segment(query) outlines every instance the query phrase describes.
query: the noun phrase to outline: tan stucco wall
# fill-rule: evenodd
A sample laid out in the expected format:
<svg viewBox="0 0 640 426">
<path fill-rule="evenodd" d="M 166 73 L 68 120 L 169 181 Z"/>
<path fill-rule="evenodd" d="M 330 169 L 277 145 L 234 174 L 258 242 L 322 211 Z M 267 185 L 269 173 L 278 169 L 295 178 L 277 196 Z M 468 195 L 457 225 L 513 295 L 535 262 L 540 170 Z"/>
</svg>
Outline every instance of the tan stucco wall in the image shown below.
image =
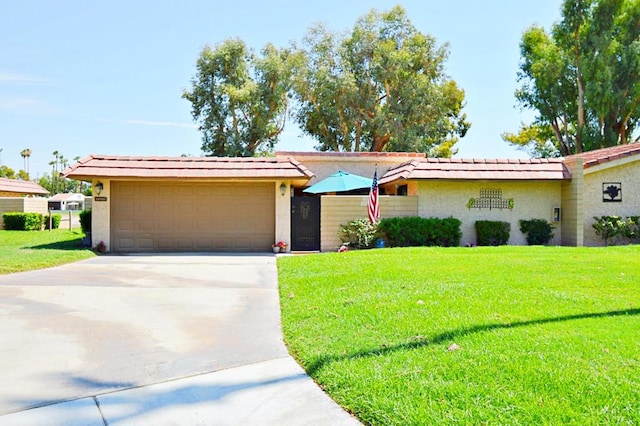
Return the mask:
<svg viewBox="0 0 640 426">
<path fill-rule="evenodd" d="M 571 173 L 573 179 L 562 182 L 562 200 L 561 221 L 562 225 L 561 234 L 561 244 L 567 246 L 583 246 L 584 242 L 584 219 L 583 214 L 584 179 L 581 158 L 571 162 L 565 162 Z"/>
<path fill-rule="evenodd" d="M 274 183 L 275 199 L 275 242 L 280 241 L 284 241 L 288 244 L 286 252 L 291 251 L 291 240 L 290 242 L 291 228 L 290 214 L 291 208 L 291 191 L 290 182 L 286 181 L 277 181 Z M 287 186 L 284 196 L 281 194 L 280 185 L 284 182 Z"/>
<path fill-rule="evenodd" d="M 632 157 L 630 159 L 613 161 L 585 169 L 584 174 L 584 244 L 590 246 L 604 246 L 604 240 L 596 235 L 593 229 L 594 216 L 614 215 L 625 217 L 635 215 L 640 215 L 640 159 Z M 603 182 L 620 182 L 622 191 L 622 202 L 603 202 Z"/>
<path fill-rule="evenodd" d="M 107 179 L 100 179 L 99 181 L 102 182 L 104 187 L 100 194 L 96 194 L 94 189 L 92 204 L 92 231 L 91 235 L 92 243 L 94 247 L 101 241 L 106 245 L 106 251 L 111 251 L 110 236 L 110 206 L 111 200 L 110 193 L 111 181 Z M 102 198 L 106 197 L 107 201 L 96 201 L 96 197 Z M 95 189 L 98 180 L 94 180 L 92 184 Z"/>
<path fill-rule="evenodd" d="M 561 206 L 561 181 L 459 181 L 427 180 L 418 182 L 419 194 L 418 212 L 420 217 L 434 217 L 445 218 L 451 216 L 462 221 L 461 229 L 462 234 L 461 245 L 477 244 L 475 225 L 476 220 L 485 220 L 504 221 L 511 224 L 509 245 L 526 245 L 525 235 L 519 230 L 519 220 L 524 219 L 543 219 L 552 222 L 553 208 Z M 514 210 L 467 208 L 468 199 L 480 197 L 480 189 L 493 188 L 502 190 L 502 199 L 514 198 Z M 554 237 L 550 244 L 559 246 L 561 239 L 561 228 L 560 223 L 555 223 Z"/>
<path fill-rule="evenodd" d="M 335 251 L 340 247 L 341 242 L 338 236 L 341 225 L 345 225 L 349 222 L 356 219 L 368 217 L 367 208 L 368 200 L 368 196 L 335 196 L 329 195 L 321 197 L 321 251 Z M 381 218 L 394 217 L 417 216 L 418 212 L 418 201 L 417 197 L 394 196 L 379 196 Z"/>
<path fill-rule="evenodd" d="M 4 213 L 11 212 L 28 212 L 39 213 L 45 215 L 48 213 L 48 206 L 46 198 L 30 197 L 4 197 L 0 199 L 0 229 L 4 229 L 4 224 L 2 216 Z"/>
</svg>

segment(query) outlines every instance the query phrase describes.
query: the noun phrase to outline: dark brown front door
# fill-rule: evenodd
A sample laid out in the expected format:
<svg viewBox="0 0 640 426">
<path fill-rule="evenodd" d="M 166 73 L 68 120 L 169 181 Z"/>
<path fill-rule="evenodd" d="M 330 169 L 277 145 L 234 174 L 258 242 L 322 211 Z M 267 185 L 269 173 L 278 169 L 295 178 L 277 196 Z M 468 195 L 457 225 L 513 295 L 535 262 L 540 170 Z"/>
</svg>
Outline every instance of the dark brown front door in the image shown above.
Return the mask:
<svg viewBox="0 0 640 426">
<path fill-rule="evenodd" d="M 320 251 L 320 197 L 312 197 L 302 196 L 300 197 L 292 197 L 291 202 L 292 245 L 292 251 Z"/>
</svg>

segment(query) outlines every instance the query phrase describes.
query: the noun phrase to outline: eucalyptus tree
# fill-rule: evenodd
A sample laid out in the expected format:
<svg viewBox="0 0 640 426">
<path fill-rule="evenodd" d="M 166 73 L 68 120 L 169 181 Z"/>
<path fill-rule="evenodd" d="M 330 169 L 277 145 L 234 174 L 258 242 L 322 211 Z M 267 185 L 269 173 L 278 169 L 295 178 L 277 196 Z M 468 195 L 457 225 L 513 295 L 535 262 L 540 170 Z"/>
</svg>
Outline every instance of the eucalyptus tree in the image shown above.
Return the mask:
<svg viewBox="0 0 640 426">
<path fill-rule="evenodd" d="M 535 25 L 524 32 L 520 45 L 521 59 L 518 78 L 522 85 L 516 92 L 516 98 L 521 107 L 537 112 L 534 123 L 523 124 L 518 133 L 506 133 L 502 136 L 507 142 L 526 150 L 535 156 L 550 156 L 567 155 L 640 140 L 636 133 L 640 112 L 640 0 L 565 0 L 561 9 L 562 17 L 549 32 Z"/>
<path fill-rule="evenodd" d="M 451 156 L 455 151 L 453 147 L 460 137 L 464 136 L 470 125 L 462 111 L 464 104 L 464 92 L 445 72 L 444 68 L 448 55 L 448 45 L 438 45 L 434 37 L 416 30 L 401 5 L 386 12 L 373 10 L 359 19 L 349 33 L 342 34 L 329 31 L 322 25 L 311 27 L 297 51 L 304 57 L 294 75 L 294 92 L 298 107 L 294 115 L 302 130 L 318 142 L 317 148 L 326 151 L 419 151 L 435 156 Z"/>
<path fill-rule="evenodd" d="M 193 78 L 190 90 L 184 90 L 182 97 L 190 102 L 192 107 L 192 116 L 202 134 L 202 150 L 206 155 L 225 156 L 253 156 L 263 151 L 272 149 L 284 127 L 288 103 L 287 94 L 290 88 L 292 66 L 289 52 L 285 49 L 279 49 L 268 43 L 258 55 L 240 39 L 229 39 L 213 47 L 207 46 L 202 50 L 196 64 L 196 74 Z"/>
</svg>

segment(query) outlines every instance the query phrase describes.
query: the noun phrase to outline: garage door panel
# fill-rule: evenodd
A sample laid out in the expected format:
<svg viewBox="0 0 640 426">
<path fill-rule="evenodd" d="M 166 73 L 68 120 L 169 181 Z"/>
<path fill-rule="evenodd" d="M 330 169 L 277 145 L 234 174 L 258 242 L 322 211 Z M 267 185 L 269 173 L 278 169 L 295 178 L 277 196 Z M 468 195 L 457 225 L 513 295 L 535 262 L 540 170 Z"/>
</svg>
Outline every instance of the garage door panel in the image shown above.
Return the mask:
<svg viewBox="0 0 640 426">
<path fill-rule="evenodd" d="M 144 219 L 136 221 L 136 228 L 134 229 L 129 229 L 133 231 L 136 229 L 141 231 L 152 232 L 156 226 L 156 225 L 153 220 L 145 219 L 147 220 Z"/>
<path fill-rule="evenodd" d="M 124 219 L 123 219 L 119 222 L 119 226 L 122 232 L 131 231 L 135 230 L 136 229 L 135 222 L 134 220 Z"/>
<path fill-rule="evenodd" d="M 126 197 L 135 198 L 138 192 L 138 187 L 134 186 L 126 186 L 124 187 L 120 187 L 119 196 L 124 197 Z"/>
<path fill-rule="evenodd" d="M 161 186 L 157 185 L 150 187 L 149 193 L 153 193 L 154 197 L 171 197 L 173 194 L 174 190 L 172 186 L 163 185 Z"/>
<path fill-rule="evenodd" d="M 134 239 L 130 238 L 126 238 L 122 237 L 118 242 L 119 247 L 120 251 L 131 251 L 135 249 L 135 243 Z"/>
<path fill-rule="evenodd" d="M 150 238 L 137 238 L 133 241 L 135 241 L 135 250 L 138 251 L 152 251 L 154 248 L 154 244 L 152 239 Z"/>
<path fill-rule="evenodd" d="M 159 238 L 157 242 L 157 248 L 160 250 L 169 250 L 173 249 L 173 240 L 171 239 L 163 238 Z"/>
<path fill-rule="evenodd" d="M 158 183 L 112 182 L 111 209 L 112 244 L 114 251 L 130 252 L 141 251 L 269 251 L 274 238 L 275 222 L 275 192 L 273 183 L 197 183 L 191 184 L 162 182 Z"/>
</svg>

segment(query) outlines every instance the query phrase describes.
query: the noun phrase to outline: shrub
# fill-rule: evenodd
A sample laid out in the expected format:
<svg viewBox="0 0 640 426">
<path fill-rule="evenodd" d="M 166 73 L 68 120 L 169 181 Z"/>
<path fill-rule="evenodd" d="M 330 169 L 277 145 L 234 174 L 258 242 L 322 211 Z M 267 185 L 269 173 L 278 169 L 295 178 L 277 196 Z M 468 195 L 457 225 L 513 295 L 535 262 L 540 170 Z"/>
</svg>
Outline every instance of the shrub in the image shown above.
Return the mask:
<svg viewBox="0 0 640 426">
<path fill-rule="evenodd" d="M 625 232 L 624 236 L 629 239 L 633 243 L 638 243 L 640 240 L 640 216 L 629 216 L 627 219 L 627 225 L 624 231 Z"/>
<path fill-rule="evenodd" d="M 377 232 L 377 225 L 371 223 L 367 218 L 360 218 L 362 219 L 357 219 L 350 222 L 346 225 L 342 225 L 338 235 L 343 243 L 350 247 L 359 248 L 372 248 Z"/>
<path fill-rule="evenodd" d="M 80 224 L 83 233 L 86 234 L 90 233 L 92 228 L 92 217 L 91 210 L 84 210 L 79 213 Z"/>
<path fill-rule="evenodd" d="M 510 234 L 510 224 L 507 222 L 482 220 L 475 223 L 477 238 L 477 244 L 480 246 L 491 246 L 506 245 L 508 242 Z"/>
<path fill-rule="evenodd" d="M 617 236 L 624 236 L 629 234 L 627 222 L 619 216 L 602 216 L 600 217 L 594 217 L 595 223 L 592 224 L 596 234 L 605 240 L 605 245 L 614 244 Z"/>
<path fill-rule="evenodd" d="M 58 229 L 60 224 L 62 215 L 60 214 L 53 214 L 52 213 L 51 218 L 52 229 Z M 44 216 L 43 220 L 44 220 L 45 229 L 49 229 L 49 218 L 48 216 Z"/>
<path fill-rule="evenodd" d="M 38 230 L 42 230 L 43 217 L 41 213 L 8 212 L 3 214 L 4 228 L 6 230 L 26 230 L 24 231 Z"/>
<path fill-rule="evenodd" d="M 555 227 L 550 223 L 543 219 L 532 219 L 528 220 L 520 220 L 520 231 L 526 234 L 526 238 L 528 245 L 543 245 L 548 243 L 552 239 L 554 235 L 552 231 Z"/>
<path fill-rule="evenodd" d="M 379 223 L 378 228 L 383 235 L 389 246 L 397 246 L 401 247 L 412 246 L 440 246 L 444 247 L 459 246 L 462 234 L 460 230 L 461 221 L 452 217 L 443 219 L 439 218 L 405 217 L 384 218 Z"/>
</svg>

